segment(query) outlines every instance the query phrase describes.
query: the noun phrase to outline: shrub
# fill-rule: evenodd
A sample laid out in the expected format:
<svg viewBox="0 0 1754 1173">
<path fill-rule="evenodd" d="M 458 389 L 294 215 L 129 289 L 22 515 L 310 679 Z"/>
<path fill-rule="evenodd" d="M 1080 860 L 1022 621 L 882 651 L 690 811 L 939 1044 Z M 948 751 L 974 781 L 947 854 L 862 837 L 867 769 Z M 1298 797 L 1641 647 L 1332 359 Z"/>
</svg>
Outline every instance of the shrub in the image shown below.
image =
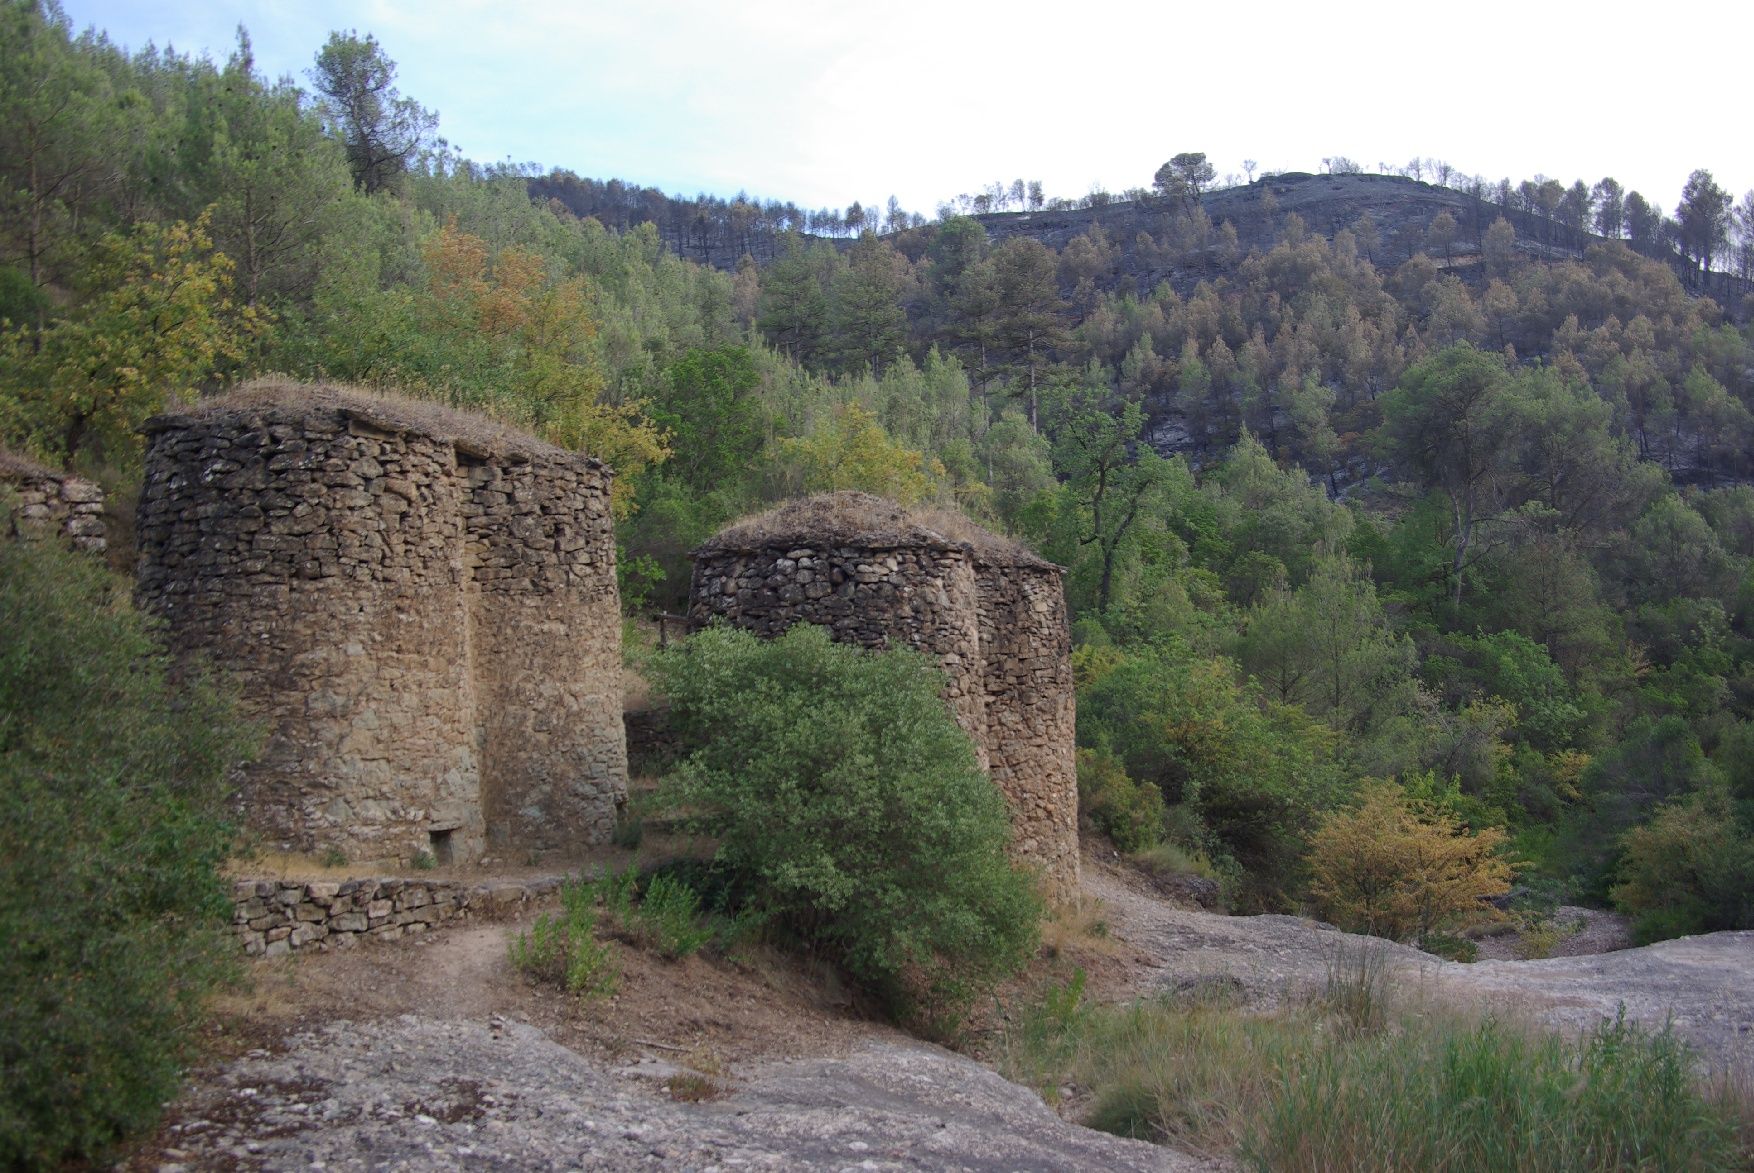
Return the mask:
<svg viewBox="0 0 1754 1173">
<path fill-rule="evenodd" d="M 620 977 L 611 946 L 596 940 L 599 891 L 596 885 L 570 878 L 561 885 L 561 911 L 539 914 L 528 930 L 520 931 L 509 945 L 511 963 L 524 974 L 587 999 L 613 995 Z"/>
<path fill-rule="evenodd" d="M 1161 791 L 1155 785 L 1137 783 L 1129 777 L 1120 761 L 1106 750 L 1078 749 L 1076 758 L 1080 813 L 1091 828 L 1104 835 L 1121 851 L 1130 854 L 1152 848 L 1161 841 L 1164 831 L 1165 806 Z"/>
<path fill-rule="evenodd" d="M 1311 893 L 1329 917 L 1342 927 L 1399 940 L 1411 937 L 1423 943 L 1438 931 L 1471 916 L 1491 914 L 1483 900 L 1509 892 L 1510 865 L 1496 854 L 1505 834 L 1495 827 L 1469 834 L 1454 815 L 1434 806 L 1412 800 L 1393 781 L 1364 783 L 1358 808 L 1327 814 L 1310 840 Z"/>
<path fill-rule="evenodd" d="M 673 960 L 694 953 L 712 938 L 714 932 L 700 924 L 700 903 L 698 894 L 682 881 L 660 874 L 651 878 L 646 887 L 635 917 L 636 922 L 660 953 Z"/>
<path fill-rule="evenodd" d="M 823 630 L 802 624 L 772 642 L 732 629 L 709 629 L 657 658 L 656 668 L 688 755 L 662 785 L 663 797 L 687 826 L 716 841 L 715 863 L 747 897 L 747 906 L 827 952 L 853 976 L 917 1022 L 950 1023 L 972 997 L 1021 965 L 1033 948 L 1041 909 L 1026 878 L 1007 861 L 1008 821 L 1004 800 L 976 765 L 971 746 L 941 700 L 942 676 L 922 655 L 909 651 L 875 653 L 832 643 Z"/>
<path fill-rule="evenodd" d="M 250 738 L 220 693 L 195 676 L 177 684 L 149 624 L 128 605 L 125 584 L 94 561 L 47 543 L 0 542 L 0 943 L 0 1167 L 55 1167 L 72 1158 L 98 1156 L 120 1136 L 150 1124 L 174 1091 L 206 996 L 230 972 L 229 895 L 219 873 L 232 839 L 221 813 L 227 767 L 247 753 Z"/>
<path fill-rule="evenodd" d="M 1619 882 L 1611 892 L 1620 909 L 1637 917 L 1633 932 L 1640 943 L 1700 932 L 1754 927 L 1754 838 L 1736 816 L 1728 791 L 1716 784 L 1661 807 L 1648 824 L 1626 833 Z"/>
</svg>

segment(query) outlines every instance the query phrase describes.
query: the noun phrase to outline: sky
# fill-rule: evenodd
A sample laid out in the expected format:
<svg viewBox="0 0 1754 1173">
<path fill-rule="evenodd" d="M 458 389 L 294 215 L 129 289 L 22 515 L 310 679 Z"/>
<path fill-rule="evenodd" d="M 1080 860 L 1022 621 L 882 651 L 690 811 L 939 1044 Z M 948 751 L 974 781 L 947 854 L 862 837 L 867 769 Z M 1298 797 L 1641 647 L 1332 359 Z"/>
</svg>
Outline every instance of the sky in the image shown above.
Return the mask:
<svg viewBox="0 0 1754 1173">
<path fill-rule="evenodd" d="M 1737 198 L 1754 185 L 1745 73 L 1713 45 L 1735 45 L 1754 33 L 1754 11 L 1727 0 L 1670 0 L 1661 6 L 1482 0 L 1463 5 L 1392 2 L 1210 4 L 1014 3 L 703 0 L 352 0 L 63 0 L 75 27 L 97 26 L 119 44 L 229 56 L 240 24 L 249 30 L 259 70 L 310 85 L 305 71 L 332 29 L 372 33 L 397 65 L 399 90 L 440 115 L 440 133 L 471 160 L 528 163 L 658 187 L 672 194 L 756 195 L 810 207 L 883 204 L 890 196 L 929 217 L 943 200 L 1000 181 L 1040 179 L 1051 197 L 1148 186 L 1159 164 L 1179 151 L 1205 151 L 1222 177 L 1254 159 L 1262 171 L 1321 170 L 1324 157 L 1343 155 L 1371 170 L 1425 156 L 1489 178 L 1616 179 L 1672 212 L 1690 171 L 1706 167 Z"/>
</svg>

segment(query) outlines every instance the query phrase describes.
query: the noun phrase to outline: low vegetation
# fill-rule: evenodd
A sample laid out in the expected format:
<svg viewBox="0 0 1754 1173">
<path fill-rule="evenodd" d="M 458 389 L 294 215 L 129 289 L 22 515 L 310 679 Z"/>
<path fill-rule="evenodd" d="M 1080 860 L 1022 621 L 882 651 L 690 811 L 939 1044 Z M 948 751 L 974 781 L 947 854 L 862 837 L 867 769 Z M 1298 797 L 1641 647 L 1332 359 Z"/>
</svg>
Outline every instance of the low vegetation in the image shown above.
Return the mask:
<svg viewBox="0 0 1754 1173">
<path fill-rule="evenodd" d="M 822 629 L 802 624 L 772 642 L 731 629 L 706 629 L 653 662 L 687 752 L 660 792 L 677 818 L 712 844 L 717 883 L 736 896 L 744 914 L 825 953 L 903 1017 L 933 1031 L 950 1031 L 968 1003 L 1021 965 L 1034 948 L 1040 909 L 1029 882 L 1007 859 L 1008 821 L 1002 797 L 975 764 L 973 749 L 941 701 L 942 675 L 921 655 L 907 651 L 876 653 L 832 643 Z"/>
<path fill-rule="evenodd" d="M 1093 1005 L 1083 998 L 1082 974 L 1048 991 L 1019 1021 L 1008 1038 L 1007 1072 L 1053 1096 L 1068 1083 L 1089 1096 L 1081 1116 L 1091 1127 L 1211 1155 L 1231 1156 L 1261 1170 L 1518 1170 L 1730 1169 L 1754 1155 L 1747 1105 L 1728 1092 L 1705 1090 L 1694 1080 L 1689 1049 L 1667 1030 L 1653 1034 L 1620 1019 L 1575 1040 L 1529 1029 L 1503 1018 L 1480 1017 L 1395 1001 L 1384 991 L 1380 967 L 1364 954 L 1338 959 L 1326 990 L 1279 1014 L 1250 1013 L 1219 996 L 1162 997 L 1122 1006 Z"/>
<path fill-rule="evenodd" d="M 252 741 L 220 692 L 192 675 L 177 680 L 148 623 L 129 606 L 126 585 L 91 559 L 46 543 L 0 542 L 0 943 L 0 1168 L 58 1168 L 71 1159 L 100 1158 L 113 1141 L 151 1122 L 174 1091 L 206 998 L 229 974 L 229 892 L 218 871 L 233 841 L 222 811 L 227 766 L 244 756 Z"/>
<path fill-rule="evenodd" d="M 513 966 L 533 980 L 551 985 L 586 999 L 611 996 L 619 983 L 619 973 L 612 947 L 598 940 L 600 891 L 596 884 L 574 879 L 562 885 L 560 910 L 538 914 L 528 930 L 522 930 L 510 941 L 509 952 Z"/>
<path fill-rule="evenodd" d="M 613 995 L 620 981 L 613 940 L 652 950 L 672 961 L 695 953 L 718 936 L 735 937 L 736 925 L 704 914 L 699 894 L 686 879 L 660 871 L 642 878 L 634 865 L 591 880 L 572 878 L 561 884 L 559 911 L 539 914 L 529 929 L 521 930 L 508 946 L 513 966 L 531 978 L 588 999 Z"/>
</svg>

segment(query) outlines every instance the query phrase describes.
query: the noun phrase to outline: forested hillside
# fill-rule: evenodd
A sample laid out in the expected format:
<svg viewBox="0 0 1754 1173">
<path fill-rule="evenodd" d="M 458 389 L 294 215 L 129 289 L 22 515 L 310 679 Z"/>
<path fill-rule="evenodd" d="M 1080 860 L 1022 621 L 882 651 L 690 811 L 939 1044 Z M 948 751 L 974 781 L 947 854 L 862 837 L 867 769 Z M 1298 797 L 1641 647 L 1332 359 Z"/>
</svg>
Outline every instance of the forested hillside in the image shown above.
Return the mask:
<svg viewBox="0 0 1754 1173">
<path fill-rule="evenodd" d="M 1404 801 L 1506 834 L 1525 881 L 1622 904 L 1652 936 L 1754 922 L 1754 336 L 1737 316 L 1754 257 L 1754 198 L 1736 204 L 1702 169 L 1666 212 L 1614 183 L 1490 185 L 1359 176 L 1269 177 L 1217 193 L 1203 156 L 1180 154 L 1129 200 L 1051 201 L 1020 181 L 963 214 L 812 212 L 742 200 L 682 202 L 625 184 L 479 167 L 437 146 L 436 116 L 396 90 L 393 63 L 372 38 L 341 34 L 313 50 L 311 91 L 261 77 L 244 36 L 226 61 L 121 49 L 27 0 L 0 8 L 0 442 L 128 488 L 138 475 L 138 424 L 157 409 L 267 371 L 364 383 L 473 408 L 607 458 L 618 470 L 624 595 L 630 606 L 676 606 L 687 587 L 687 550 L 731 518 L 796 492 L 845 487 L 957 506 L 1070 567 L 1087 818 L 1129 851 L 1168 841 L 1226 877 L 1237 907 L 1292 907 L 1306 897 L 1311 832 L 1387 779 Z"/>
</svg>

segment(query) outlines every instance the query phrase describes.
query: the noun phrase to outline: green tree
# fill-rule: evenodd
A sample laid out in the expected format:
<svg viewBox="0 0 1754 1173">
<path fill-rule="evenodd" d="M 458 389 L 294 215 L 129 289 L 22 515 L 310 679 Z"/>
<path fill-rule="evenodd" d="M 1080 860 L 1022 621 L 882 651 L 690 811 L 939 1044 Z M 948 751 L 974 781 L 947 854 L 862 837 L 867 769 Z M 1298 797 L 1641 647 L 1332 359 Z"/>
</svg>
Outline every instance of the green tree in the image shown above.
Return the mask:
<svg viewBox="0 0 1754 1173">
<path fill-rule="evenodd" d="M 330 133 L 342 142 L 355 184 L 368 195 L 395 187 L 437 127 L 437 115 L 421 107 L 415 100 L 401 96 L 395 85 L 396 67 L 372 35 L 360 38 L 356 32 L 332 32 L 309 75 L 319 94 L 319 106 Z"/>
<path fill-rule="evenodd" d="M 1251 613 L 1239 647 L 1241 664 L 1279 703 L 1297 703 L 1341 732 L 1356 737 L 1372 736 L 1387 720 L 1412 712 L 1417 697 L 1414 673 L 1416 654 L 1411 641 L 1390 631 L 1373 583 L 1343 556 L 1320 559 L 1306 584 L 1293 592 L 1277 592 Z"/>
<path fill-rule="evenodd" d="M 666 389 L 659 395 L 651 413 L 654 422 L 670 434 L 673 459 L 669 466 L 676 479 L 698 493 L 706 493 L 744 478 L 754 462 L 764 439 L 762 414 L 754 394 L 761 380 L 750 351 L 742 345 L 692 350 L 670 366 Z"/>
<path fill-rule="evenodd" d="M 347 162 L 290 81 L 268 84 L 257 75 L 250 40 L 240 29 L 238 45 L 223 71 L 213 79 L 214 140 L 207 164 L 197 181 L 202 204 L 212 204 L 213 234 L 218 247 L 234 260 L 239 294 L 245 306 L 288 297 L 308 299 L 316 280 L 322 235 L 336 226 L 331 207 L 349 194 Z"/>
<path fill-rule="evenodd" d="M 807 245 L 797 234 L 789 234 L 782 243 L 780 255 L 763 274 L 758 305 L 758 323 L 762 332 L 795 362 L 813 366 L 825 350 L 829 309 L 828 282 L 839 266 L 830 247 L 825 255 L 817 246 Z"/>
<path fill-rule="evenodd" d="M 822 414 L 807 435 L 779 440 L 777 455 L 794 491 L 807 493 L 856 489 L 874 493 L 905 505 L 917 504 L 935 495 L 935 476 L 942 473 L 941 465 L 929 464 L 921 453 L 893 442 L 870 410 L 853 402 Z"/>
<path fill-rule="evenodd" d="M 1055 362 L 1055 352 L 1071 344 L 1057 285 L 1057 266 L 1053 254 L 1037 240 L 1019 236 L 1005 241 L 990 257 L 994 298 L 993 321 L 994 342 L 1007 357 L 1006 368 L 1021 384 L 1031 426 L 1039 426 L 1039 401 L 1049 367 Z"/>
<path fill-rule="evenodd" d="M 1692 260 L 1696 274 L 1701 278 L 1710 272 L 1712 260 L 1724 253 L 1728 246 L 1732 196 L 1716 182 L 1709 170 L 1699 169 L 1691 173 L 1684 187 L 1676 213 L 1679 240 L 1683 254 Z"/>
<path fill-rule="evenodd" d="M 1620 881 L 1610 892 L 1618 908 L 1639 918 L 1634 930 L 1641 942 L 1702 932 L 1754 928 L 1754 828 L 1737 812 L 1726 787 L 1710 786 L 1660 807 L 1648 824 L 1632 829 L 1623 837 L 1624 853 L 1618 869 Z"/>
<path fill-rule="evenodd" d="M 831 290 L 828 318 L 828 345 L 835 358 L 835 364 L 842 372 L 855 374 L 867 369 L 879 375 L 903 350 L 907 335 L 903 297 L 908 278 L 908 262 L 887 242 L 866 231 L 849 252 L 847 265 L 836 274 Z"/>
<path fill-rule="evenodd" d="M 1334 807 L 1345 791 L 1333 758 L 1334 735 L 1295 708 L 1263 700 L 1255 688 L 1238 683 L 1234 665 L 1224 658 L 1199 655 L 1179 641 L 1167 639 L 1114 656 L 1102 672 L 1086 673 L 1079 695 L 1079 740 L 1087 746 L 1108 749 L 1122 761 L 1128 777 L 1158 787 L 1170 807 L 1169 825 L 1186 827 L 1190 817 L 1204 840 L 1193 845 L 1235 861 L 1246 872 L 1244 903 L 1257 907 L 1282 905 L 1293 889 L 1306 835 L 1318 813 Z"/>
<path fill-rule="evenodd" d="M 1216 177 L 1216 171 L 1204 152 L 1184 152 L 1176 155 L 1158 169 L 1153 178 L 1153 186 L 1164 198 L 1176 200 L 1191 208 L 1198 206 L 1203 191 Z"/>
<path fill-rule="evenodd" d="M 1163 513 L 1172 486 L 1189 480 L 1184 464 L 1168 461 L 1140 441 L 1145 415 L 1137 402 L 1128 401 L 1110 406 L 1102 389 L 1086 381 L 1061 390 L 1052 404 L 1049 434 L 1053 440 L 1054 462 L 1078 502 L 1078 547 L 1092 551 L 1097 567 L 1093 606 L 1099 616 L 1113 603 L 1116 570 L 1125 552 L 1149 522 Z"/>
<path fill-rule="evenodd" d="M 0 8 L 0 247 L 7 262 L 21 262 L 33 287 L 45 285 L 71 257 L 65 255 L 76 238 L 77 221 L 106 177 L 106 157 L 113 154 L 116 120 L 111 81 L 93 59 L 71 42 L 69 22 L 61 9 L 31 0 L 7 0 Z"/>
<path fill-rule="evenodd" d="M 1609 239 L 1618 239 L 1622 234 L 1625 221 L 1625 192 L 1620 183 L 1611 177 L 1605 177 L 1594 186 L 1592 194 L 1596 209 L 1595 226 L 1598 233 Z"/>
<path fill-rule="evenodd" d="M 1445 495 L 1451 510 L 1451 588 L 1453 605 L 1460 607 L 1463 584 L 1478 525 L 1499 513 L 1506 448 L 1514 433 L 1507 427 L 1511 422 L 1499 407 L 1511 380 L 1501 360 L 1463 343 L 1447 348 L 1405 372 L 1399 385 L 1384 398 L 1381 440 L 1384 453 L 1404 476 Z"/>
</svg>

